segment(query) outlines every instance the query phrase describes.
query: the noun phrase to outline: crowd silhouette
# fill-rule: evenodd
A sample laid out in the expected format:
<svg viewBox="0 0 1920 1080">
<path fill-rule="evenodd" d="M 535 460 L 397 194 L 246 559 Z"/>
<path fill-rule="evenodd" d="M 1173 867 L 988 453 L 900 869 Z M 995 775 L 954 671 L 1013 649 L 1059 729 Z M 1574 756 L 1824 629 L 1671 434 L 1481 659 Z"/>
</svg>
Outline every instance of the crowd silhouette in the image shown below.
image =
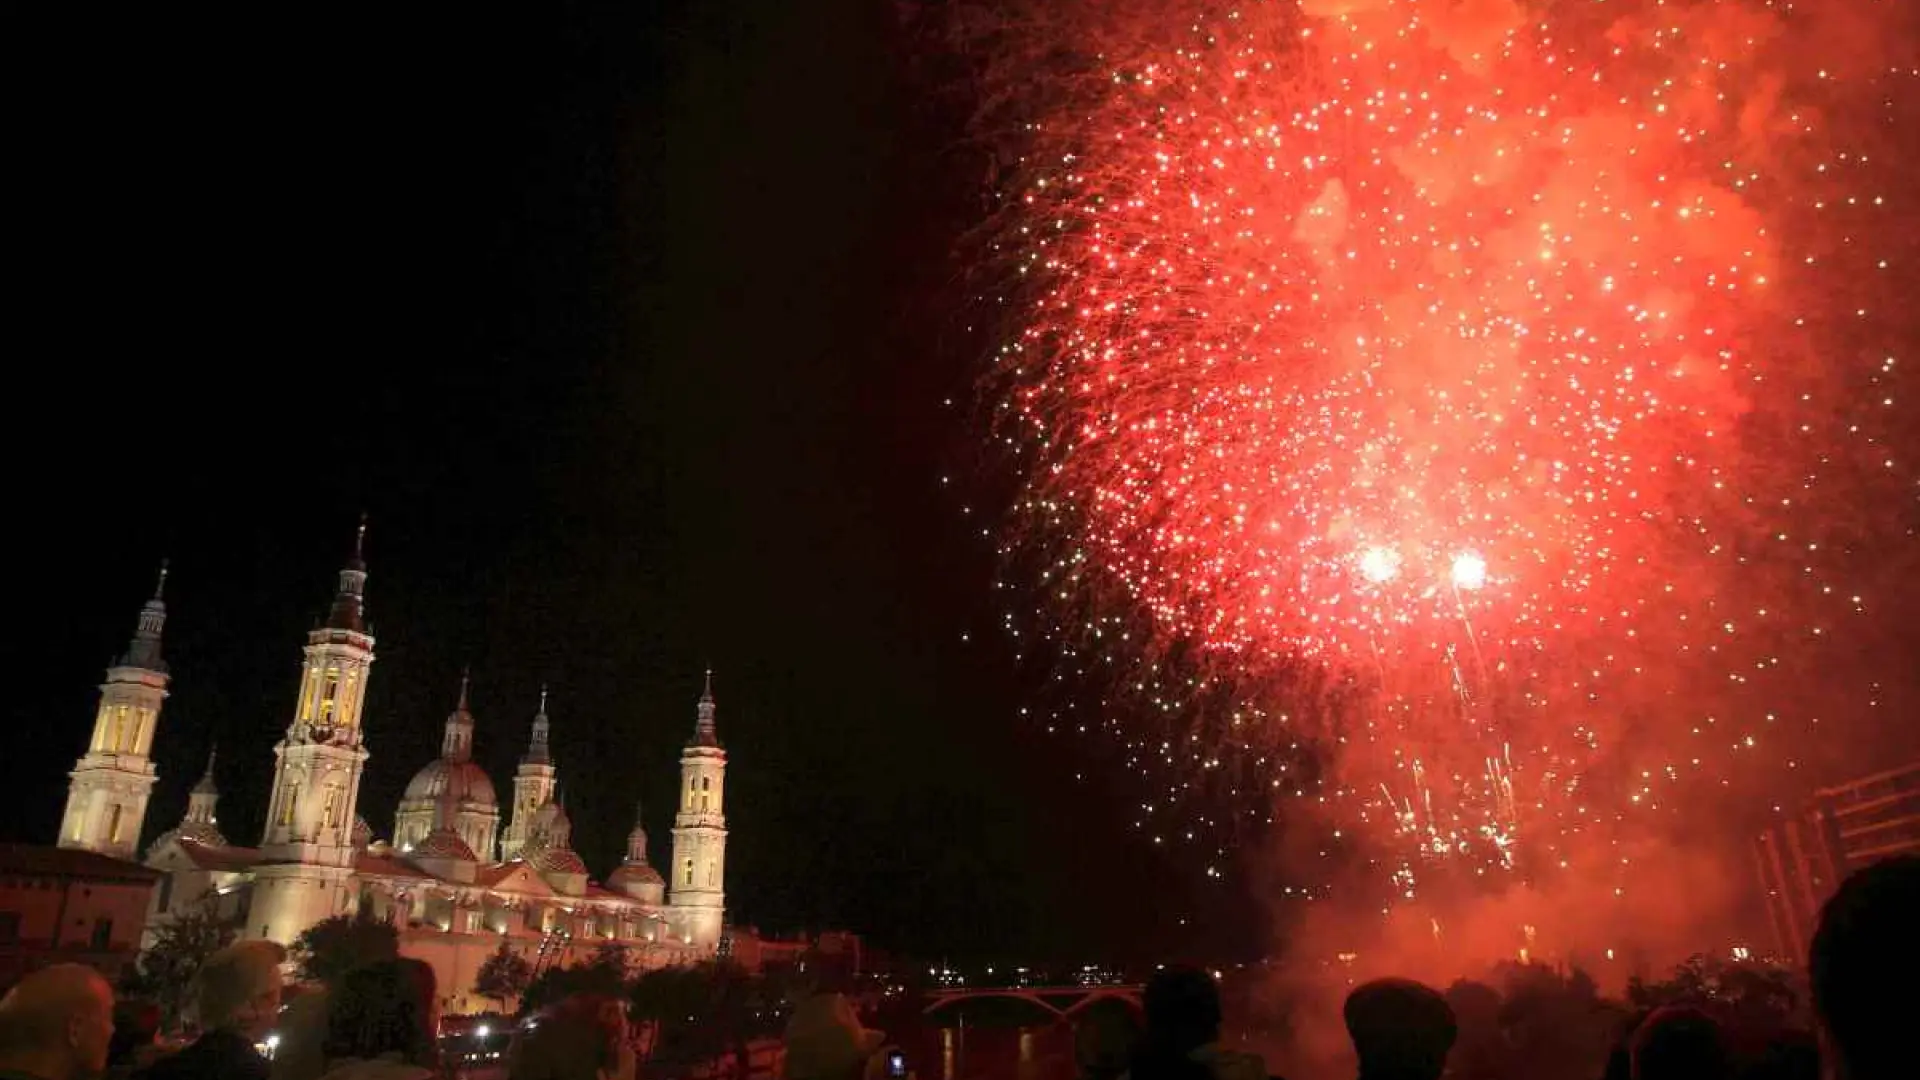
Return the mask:
<svg viewBox="0 0 1920 1080">
<path fill-rule="evenodd" d="M 1342 1014 L 1361 1080 L 1537 1080 L 1564 1076 L 1618 1080 L 1891 1080 L 1919 1075 L 1920 858 L 1902 855 L 1852 873 L 1823 907 L 1808 958 L 1811 1030 L 1795 1029 L 1764 987 L 1727 1003 L 1640 1000 L 1638 1010 L 1617 1018 L 1604 1045 L 1579 1035 L 1600 1012 L 1591 983 L 1572 978 L 1548 993 L 1519 979 L 1518 993 L 1464 981 L 1442 991 L 1405 979 L 1378 979 L 1351 989 Z M 104 1076 L 159 1080 L 456 1080 L 462 1070 L 439 1050 L 438 998 L 432 968 L 416 960 L 392 957 L 360 965 L 282 1007 L 284 950 L 266 941 L 246 941 L 219 950 L 203 965 L 193 985 L 200 1035 L 171 1054 L 161 1049 L 159 1009 L 141 1001 L 117 1002 L 108 980 L 82 964 L 59 964 L 27 975 L 0 999 L 0 1080 L 85 1080 Z M 1075 1024 L 1074 1061 L 1081 1080 L 1269 1080 L 1261 1057 L 1222 1044 L 1223 1008 L 1216 980 L 1201 968 L 1175 967 L 1160 971 L 1145 988 L 1140 1008 L 1108 1000 L 1082 1011 Z M 624 1001 L 609 994 L 579 991 L 542 1007 L 515 1041 L 503 1069 L 508 1080 L 628 1080 L 642 1074 Z M 783 1038 L 782 1080 L 899 1080 L 905 1067 L 882 1033 L 866 1028 L 847 995 L 825 989 L 796 1002 Z M 277 1043 L 270 1057 L 260 1049 L 271 1030 Z"/>
</svg>

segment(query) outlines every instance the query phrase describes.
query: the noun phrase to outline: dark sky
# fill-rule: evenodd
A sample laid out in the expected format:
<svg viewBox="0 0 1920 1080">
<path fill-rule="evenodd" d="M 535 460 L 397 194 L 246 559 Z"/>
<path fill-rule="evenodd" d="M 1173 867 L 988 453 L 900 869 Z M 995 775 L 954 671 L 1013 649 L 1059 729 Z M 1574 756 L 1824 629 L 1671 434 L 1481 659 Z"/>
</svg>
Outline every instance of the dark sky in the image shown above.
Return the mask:
<svg viewBox="0 0 1920 1080">
<path fill-rule="evenodd" d="M 435 751 L 462 665 L 472 665 L 480 756 L 504 792 L 542 680 L 553 683 L 554 737 L 582 854 L 602 874 L 612 867 L 639 796 L 662 859 L 678 748 L 690 730 L 701 667 L 711 661 L 731 768 L 729 898 L 736 919 L 773 929 L 851 927 L 912 955 L 1149 959 L 1185 935 L 1193 874 L 1155 856 L 1124 824 L 1134 792 L 1116 770 L 1017 718 L 1039 674 L 1014 665 L 989 600 L 993 554 L 938 477 L 953 470 L 993 484 L 965 405 L 985 343 L 967 332 L 954 239 L 979 211 L 981 166 L 955 143 L 965 102 L 927 98 L 905 74 L 892 4 L 713 1 L 659 5 L 552 5 L 504 16 L 250 14 L 247 25 L 175 7 L 24 32 L 47 76 L 14 112 L 12 260 L 27 282 L 13 353 L 8 660 L 8 838 L 51 841 L 103 664 L 123 646 L 162 555 L 173 559 L 167 649 L 175 680 L 155 752 L 161 776 L 146 835 L 174 823 L 212 739 L 221 742 L 222 825 L 237 842 L 256 842 L 273 742 L 288 722 L 304 631 L 324 609 L 359 512 L 371 514 L 369 609 L 380 642 L 367 713 L 371 759 L 360 810 L 386 835 L 400 787 Z"/>
</svg>

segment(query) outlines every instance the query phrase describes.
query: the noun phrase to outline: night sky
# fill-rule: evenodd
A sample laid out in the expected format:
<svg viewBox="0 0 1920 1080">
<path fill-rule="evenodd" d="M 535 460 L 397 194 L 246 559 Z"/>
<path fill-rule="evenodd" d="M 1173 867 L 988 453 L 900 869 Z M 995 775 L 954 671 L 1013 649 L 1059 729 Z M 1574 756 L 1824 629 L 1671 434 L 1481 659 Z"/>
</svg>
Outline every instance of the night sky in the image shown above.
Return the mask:
<svg viewBox="0 0 1920 1080">
<path fill-rule="evenodd" d="M 1190 868 L 1160 857 L 1125 825 L 1138 790 L 1082 742 L 1049 738 L 1017 714 L 1045 673 L 1014 663 L 990 595 L 995 557 L 955 491 L 996 482 L 969 400 L 987 342 L 969 327 L 955 238 L 980 212 L 984 166 L 957 138 L 968 104 L 920 93 L 893 5 L 732 1 L 439 18 L 386 12 L 374 20 L 254 13 L 246 24 L 172 8 L 28 33 L 50 75 L 14 130 L 14 261 L 30 274 L 14 348 L 8 642 L 6 838 L 51 842 L 104 664 L 124 646 L 161 557 L 172 558 L 166 649 L 175 680 L 156 743 L 160 775 L 146 837 L 176 822 L 211 741 L 219 739 L 222 829 L 238 843 L 257 842 L 273 745 L 289 719 L 304 633 L 325 608 L 360 511 L 370 514 L 368 609 L 378 641 L 361 812 L 386 836 L 400 788 L 436 751 L 463 665 L 472 665 L 478 754 L 504 796 L 543 680 L 551 683 L 554 740 L 580 851 L 600 875 L 616 864 L 636 796 L 646 801 L 656 862 L 665 859 L 678 748 L 691 731 L 702 666 L 712 663 L 730 769 L 729 901 L 735 921 L 775 931 L 849 927 L 909 956 L 1128 960 L 1248 945 L 1230 923 L 1206 919 Z"/>
</svg>

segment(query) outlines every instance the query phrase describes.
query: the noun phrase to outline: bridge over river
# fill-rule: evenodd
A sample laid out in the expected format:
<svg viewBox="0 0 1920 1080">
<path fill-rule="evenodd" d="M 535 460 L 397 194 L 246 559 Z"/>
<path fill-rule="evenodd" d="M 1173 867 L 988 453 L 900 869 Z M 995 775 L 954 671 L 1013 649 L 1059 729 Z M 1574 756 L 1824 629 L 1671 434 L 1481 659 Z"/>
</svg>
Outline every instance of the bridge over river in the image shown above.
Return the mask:
<svg viewBox="0 0 1920 1080">
<path fill-rule="evenodd" d="M 1062 1018 L 1069 1018 L 1093 1003 L 1103 1000 L 1120 1000 L 1139 1005 L 1142 987 L 1138 985 L 1097 985 L 1090 986 L 1004 987 L 978 987 L 950 988 L 925 992 L 924 1016 L 934 1016 L 939 1010 L 962 1002 L 992 1000 L 1017 1000 L 1029 1002 Z"/>
</svg>

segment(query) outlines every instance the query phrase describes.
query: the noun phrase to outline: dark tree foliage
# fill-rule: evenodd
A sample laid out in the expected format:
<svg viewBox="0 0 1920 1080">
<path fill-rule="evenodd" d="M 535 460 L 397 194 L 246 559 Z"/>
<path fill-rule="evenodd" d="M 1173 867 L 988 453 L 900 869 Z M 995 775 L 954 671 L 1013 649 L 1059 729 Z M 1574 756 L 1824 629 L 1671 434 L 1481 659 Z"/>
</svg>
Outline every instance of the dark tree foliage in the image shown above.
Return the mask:
<svg viewBox="0 0 1920 1080">
<path fill-rule="evenodd" d="M 220 915 L 216 898 L 210 895 L 202 904 L 178 914 L 157 929 L 155 942 L 124 975 L 119 990 L 124 997 L 149 999 L 161 1007 L 165 1025 L 172 1029 L 181 1025 L 191 1001 L 193 982 L 208 956 L 233 940 L 239 928 L 237 919 Z"/>
<path fill-rule="evenodd" d="M 315 924 L 298 937 L 293 950 L 303 977 L 331 984 L 349 971 L 369 963 L 393 959 L 398 956 L 398 930 L 389 923 L 374 918 L 363 910 L 358 914 L 334 916 Z"/>
<path fill-rule="evenodd" d="M 474 989 L 481 996 L 498 1001 L 503 1011 L 508 1001 L 524 994 L 533 979 L 532 966 L 528 960 L 512 949 L 504 938 L 495 952 L 489 956 L 476 973 Z"/>
</svg>

